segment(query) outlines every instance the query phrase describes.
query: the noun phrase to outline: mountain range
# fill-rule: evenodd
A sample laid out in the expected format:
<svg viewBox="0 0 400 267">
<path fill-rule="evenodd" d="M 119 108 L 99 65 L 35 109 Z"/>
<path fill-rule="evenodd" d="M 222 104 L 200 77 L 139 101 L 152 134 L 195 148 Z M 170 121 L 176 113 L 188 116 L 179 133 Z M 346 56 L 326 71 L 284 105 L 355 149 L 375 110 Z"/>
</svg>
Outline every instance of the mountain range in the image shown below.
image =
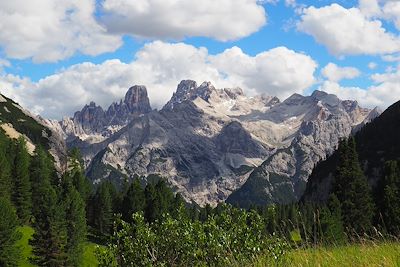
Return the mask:
<svg viewBox="0 0 400 267">
<path fill-rule="evenodd" d="M 198 84 L 191 80 L 182 80 L 171 98 L 160 111 L 151 108 L 146 87 L 137 85 L 129 88 L 124 98 L 105 109 L 92 102 L 85 106 L 72 117 L 59 121 L 44 119 L 28 112 L 6 97 L 0 103 L 2 127 L 5 131 L 12 129 L 32 139 L 41 139 L 51 151 L 59 169 L 66 169 L 65 157 L 67 148 L 78 147 L 81 152 L 88 177 L 96 184 L 106 178 L 121 186 L 125 181 L 138 177 L 144 181 L 161 177 L 165 179 L 175 192 L 179 192 L 189 202 L 195 202 L 200 205 L 213 204 L 225 201 L 246 207 L 252 204 L 286 203 L 299 199 L 306 188 L 306 182 L 315 165 L 333 153 L 340 139 L 361 128 L 380 114 L 378 109 L 372 110 L 360 107 L 356 101 L 342 100 L 333 95 L 317 90 L 309 96 L 295 94 L 281 102 L 277 97 L 262 95 L 246 96 L 241 88 L 229 88 L 217 89 L 209 82 Z M 22 125 L 27 121 L 36 121 L 35 137 L 31 137 L 33 131 Z M 6 119 L 10 114 L 24 114 L 22 118 Z"/>
</svg>

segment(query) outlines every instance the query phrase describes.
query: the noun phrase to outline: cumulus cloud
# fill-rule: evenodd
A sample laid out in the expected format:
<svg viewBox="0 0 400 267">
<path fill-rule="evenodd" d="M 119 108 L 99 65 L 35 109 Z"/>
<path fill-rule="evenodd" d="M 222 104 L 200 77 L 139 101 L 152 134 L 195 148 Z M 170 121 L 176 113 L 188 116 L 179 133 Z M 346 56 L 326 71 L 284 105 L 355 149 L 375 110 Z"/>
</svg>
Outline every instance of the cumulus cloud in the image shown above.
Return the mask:
<svg viewBox="0 0 400 267">
<path fill-rule="evenodd" d="M 68 1 L 58 0 L 32 0 L 28 1 L 20 0 L 14 0 L 12 1 L 0 1 L 0 44 L 8 58 L 24 59 L 28 58 L 32 58 L 34 62 L 52 62 L 67 58 L 78 52 L 89 55 L 97 55 L 106 52 L 112 52 L 122 44 L 121 37 L 110 35 L 104 27 L 97 23 L 94 18 L 95 6 L 95 0 L 72 0 Z"/>
<path fill-rule="evenodd" d="M 216 56 L 211 57 L 212 64 L 230 80 L 232 84 L 237 84 L 245 88 L 253 89 L 259 93 L 265 93 L 269 95 L 275 95 L 281 98 L 285 98 L 296 92 L 303 92 L 315 82 L 313 74 L 317 66 L 316 62 L 309 56 L 290 50 L 285 47 L 278 47 L 261 53 L 253 57 L 246 55 L 239 47 L 233 47 Z"/>
<path fill-rule="evenodd" d="M 261 2 L 256 0 L 221 0 L 217 1 L 213 0 L 189 1 L 163 0 L 104 0 L 102 6 L 105 13 L 102 19 L 111 32 L 121 34 L 129 34 L 138 37 L 160 39 L 181 39 L 185 37 L 196 36 L 200 36 L 209 37 L 224 41 L 236 39 L 247 36 L 261 28 L 266 22 L 266 14 Z"/>
<path fill-rule="evenodd" d="M 375 74 L 371 76 L 372 80 L 373 80 L 375 84 L 365 89 L 357 87 L 343 87 L 339 84 L 335 82 L 330 81 L 326 81 L 320 86 L 320 90 L 321 90 L 338 95 L 341 99 L 356 99 L 362 106 L 371 107 L 371 108 L 377 106 L 383 109 L 396 102 L 400 100 L 400 68 L 392 72 L 380 74 Z"/>
<path fill-rule="evenodd" d="M 368 66 L 368 68 L 372 70 L 376 69 L 377 65 L 378 67 L 377 63 L 373 62 L 369 62 L 367 66 Z"/>
<path fill-rule="evenodd" d="M 329 81 L 338 82 L 344 79 L 352 79 L 357 77 L 360 75 L 360 71 L 356 68 L 352 67 L 340 67 L 333 63 L 328 63 L 321 71 L 322 75 L 328 79 Z"/>
<path fill-rule="evenodd" d="M 317 66 L 313 59 L 306 55 L 292 51 L 284 47 L 280 47 L 266 51 L 254 56 L 249 56 L 237 47 L 232 48 L 215 55 L 210 55 L 206 48 L 198 48 L 182 43 L 167 43 L 159 41 L 155 41 L 144 46 L 141 50 L 137 52 L 133 61 L 129 63 L 124 63 L 118 60 L 109 60 L 100 64 L 84 63 L 74 65 L 57 73 L 44 78 L 37 82 L 32 82 L 28 79 L 10 75 L 0 76 L 0 88 L 7 88 L 1 92 L 11 96 L 27 108 L 32 109 L 45 117 L 54 118 L 59 118 L 64 115 L 71 115 L 85 104 L 92 100 L 105 107 L 123 97 L 127 89 L 134 84 L 142 84 L 147 86 L 152 107 L 160 108 L 168 101 L 179 82 L 184 79 L 193 79 L 199 82 L 211 81 L 217 88 L 239 86 L 249 93 L 264 93 L 284 98 L 293 93 L 302 93 L 314 83 L 314 72 Z"/>
<path fill-rule="evenodd" d="M 326 46 L 331 53 L 338 56 L 367 54 L 369 55 L 386 54 L 400 51 L 400 40 L 399 36 L 389 32 L 383 27 L 382 21 L 373 17 L 379 10 L 373 2 L 364 0 L 360 3 L 361 7 L 347 9 L 337 4 L 317 8 L 312 6 L 304 9 L 299 22 L 297 24 L 297 29 L 310 35 L 318 42 Z"/>
</svg>

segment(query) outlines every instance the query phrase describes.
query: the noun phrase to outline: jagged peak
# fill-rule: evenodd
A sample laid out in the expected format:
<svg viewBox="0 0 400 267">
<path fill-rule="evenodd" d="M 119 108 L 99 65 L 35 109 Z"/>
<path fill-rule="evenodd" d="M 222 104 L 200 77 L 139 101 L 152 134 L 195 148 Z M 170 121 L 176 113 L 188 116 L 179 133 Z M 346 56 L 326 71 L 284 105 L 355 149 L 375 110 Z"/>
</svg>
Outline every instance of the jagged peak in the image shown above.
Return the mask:
<svg viewBox="0 0 400 267">
<path fill-rule="evenodd" d="M 295 93 L 293 94 L 282 102 L 282 103 L 287 104 L 293 104 L 297 103 L 297 102 L 302 100 L 305 99 L 305 96 L 301 95 L 297 93 Z"/>
<path fill-rule="evenodd" d="M 209 82 L 205 81 L 198 87 L 196 82 L 192 80 L 182 80 L 178 85 L 176 91 L 168 102 L 164 107 L 164 109 L 168 109 L 172 110 L 176 104 L 189 100 L 193 100 L 199 97 L 206 101 L 207 101 L 211 93 L 216 90 L 214 86 Z"/>
<path fill-rule="evenodd" d="M 224 88 L 223 91 L 232 99 L 236 99 L 238 95 L 239 96 L 244 96 L 244 94 L 243 90 L 239 87 L 234 87 L 236 88 Z"/>
<path fill-rule="evenodd" d="M 318 90 L 315 90 L 311 95 L 311 97 L 318 99 L 320 99 L 325 97 L 329 94 L 326 92 Z"/>
</svg>

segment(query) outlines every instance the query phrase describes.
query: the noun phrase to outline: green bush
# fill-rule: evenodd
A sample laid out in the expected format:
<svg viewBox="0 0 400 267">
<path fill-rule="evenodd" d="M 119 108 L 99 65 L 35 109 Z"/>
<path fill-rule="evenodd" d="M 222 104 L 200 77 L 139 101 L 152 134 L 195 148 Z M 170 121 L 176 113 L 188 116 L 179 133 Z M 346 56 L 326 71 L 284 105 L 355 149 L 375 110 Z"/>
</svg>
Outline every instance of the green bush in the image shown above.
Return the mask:
<svg viewBox="0 0 400 267">
<path fill-rule="evenodd" d="M 97 256 L 101 266 L 205 266 L 224 266 L 249 262 L 260 254 L 267 255 L 274 261 L 278 262 L 282 260 L 285 254 L 286 246 L 284 242 L 274 237 L 267 235 L 265 231 L 265 221 L 255 212 L 250 212 L 226 206 L 221 214 L 208 217 L 205 222 L 189 220 L 185 215 L 183 207 L 175 218 L 166 213 L 163 218 L 152 223 L 146 223 L 142 213 L 135 213 L 131 224 L 124 222 L 120 217 L 116 220 L 112 240 L 106 249 L 97 249 Z"/>
</svg>

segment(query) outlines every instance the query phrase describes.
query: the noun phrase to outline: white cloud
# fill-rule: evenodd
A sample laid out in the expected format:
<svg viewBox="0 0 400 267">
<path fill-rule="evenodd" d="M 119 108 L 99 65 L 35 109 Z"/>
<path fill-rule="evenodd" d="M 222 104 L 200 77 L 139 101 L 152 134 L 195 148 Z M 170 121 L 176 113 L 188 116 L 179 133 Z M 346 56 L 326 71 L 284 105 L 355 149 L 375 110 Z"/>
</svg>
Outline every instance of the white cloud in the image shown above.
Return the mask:
<svg viewBox="0 0 400 267">
<path fill-rule="evenodd" d="M 211 58 L 211 62 L 218 70 L 226 75 L 231 84 L 236 84 L 245 88 L 253 89 L 259 93 L 265 93 L 269 95 L 275 95 L 281 98 L 285 98 L 296 92 L 301 93 L 316 81 L 313 74 L 317 66 L 316 62 L 309 56 L 290 50 L 285 47 L 278 47 L 261 53 L 253 57 L 244 54 L 241 49 L 237 47 L 233 47 L 216 56 Z"/>
<path fill-rule="evenodd" d="M 373 17 L 380 16 L 381 14 L 381 8 L 377 0 L 359 0 L 359 8 L 363 14 L 367 17 Z"/>
<path fill-rule="evenodd" d="M 81 109 L 83 105 L 92 100 L 106 108 L 112 102 L 122 98 L 129 87 L 135 84 L 142 84 L 147 86 L 152 106 L 160 108 L 169 100 L 177 85 L 182 79 L 193 79 L 199 82 L 210 81 L 217 87 L 227 87 L 240 86 L 249 93 L 265 93 L 283 98 L 293 93 L 302 93 L 315 82 L 313 74 L 317 65 L 309 56 L 295 52 L 284 47 L 280 47 L 263 52 L 255 56 L 246 55 L 239 48 L 235 47 L 216 55 L 210 55 L 206 48 L 198 48 L 182 43 L 173 44 L 157 41 L 145 45 L 135 56 L 135 60 L 130 63 L 124 63 L 118 60 L 109 60 L 100 64 L 86 63 L 77 64 L 41 80 L 36 83 L 11 75 L 0 76 L 0 88 L 7 88 L 4 93 L 12 97 L 28 108 L 41 113 L 44 117 L 59 118 L 64 115 L 72 115 L 74 111 Z"/>
<path fill-rule="evenodd" d="M 397 54 L 387 55 L 382 56 L 382 60 L 389 62 L 395 62 L 400 61 L 400 53 Z"/>
<path fill-rule="evenodd" d="M 356 68 L 352 67 L 340 67 L 333 63 L 328 63 L 321 71 L 322 75 L 328 79 L 329 81 L 338 82 L 344 79 L 352 79 L 357 77 L 360 75 L 360 71 Z"/>
<path fill-rule="evenodd" d="M 365 89 L 357 87 L 343 87 L 336 82 L 326 81 L 321 85 L 320 90 L 335 94 L 343 99 L 355 99 L 363 106 L 371 108 L 377 106 L 383 109 L 400 100 L 400 68 L 390 73 L 376 74 L 372 75 L 371 77 L 375 84 Z"/>
<path fill-rule="evenodd" d="M 377 63 L 373 62 L 369 62 L 368 64 L 368 68 L 372 70 L 376 69 L 377 65 L 378 67 Z"/>
<path fill-rule="evenodd" d="M 121 37 L 110 35 L 104 27 L 97 23 L 94 18 L 95 6 L 95 0 L 72 0 L 68 1 L 60 0 L 13 0 L 11 1 L 0 1 L 0 44 L 8 58 L 24 59 L 28 58 L 32 58 L 34 62 L 53 62 L 67 58 L 78 52 L 88 55 L 97 55 L 106 52 L 112 52 L 122 44 Z"/>
<path fill-rule="evenodd" d="M 105 13 L 103 20 L 111 32 L 122 34 L 130 34 L 137 37 L 160 39 L 181 39 L 185 37 L 196 36 L 202 36 L 209 37 L 224 41 L 236 39 L 247 36 L 254 32 L 258 31 L 266 22 L 266 14 L 261 2 L 254 0 L 221 0 L 217 1 L 213 0 L 189 1 L 163 0 L 104 0 L 102 5 Z"/>
<path fill-rule="evenodd" d="M 375 12 L 375 7 L 367 6 L 363 7 L 363 11 L 358 8 L 353 8 L 347 9 L 337 4 L 332 5 L 318 8 L 312 6 L 304 9 L 300 20 L 297 24 L 297 29 L 314 37 L 317 42 L 326 46 L 331 53 L 338 56 L 367 54 L 370 55 L 394 53 L 400 51 L 400 37 L 387 31 L 383 26 L 381 21 L 377 19 L 367 17 Z M 362 1 L 366 3 L 371 1 Z"/>
</svg>

